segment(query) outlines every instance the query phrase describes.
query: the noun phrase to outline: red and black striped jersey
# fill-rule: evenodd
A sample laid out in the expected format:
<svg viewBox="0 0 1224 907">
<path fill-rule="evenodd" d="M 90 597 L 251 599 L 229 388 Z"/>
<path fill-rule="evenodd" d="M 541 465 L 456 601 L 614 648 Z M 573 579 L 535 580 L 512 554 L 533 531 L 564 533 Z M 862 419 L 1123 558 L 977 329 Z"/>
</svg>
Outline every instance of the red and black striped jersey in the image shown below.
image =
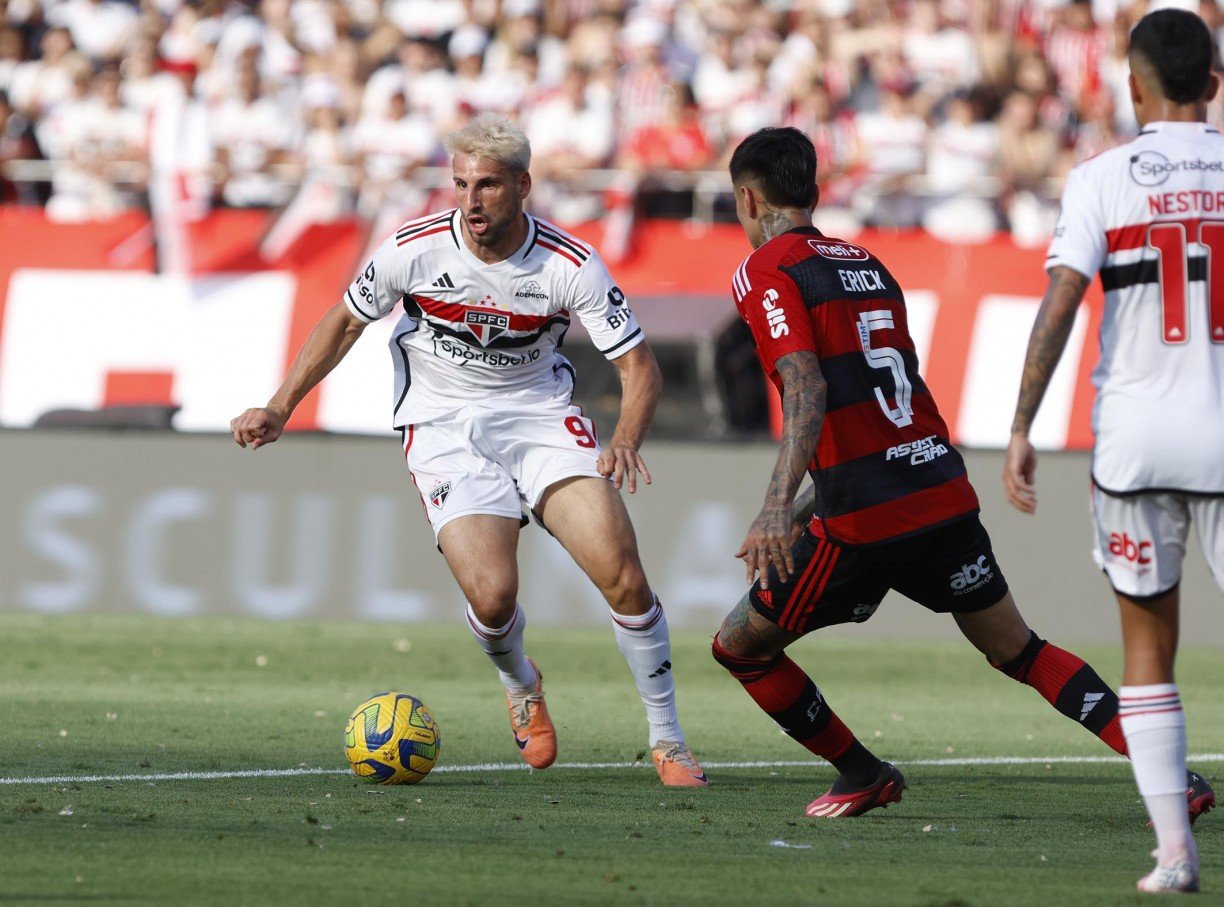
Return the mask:
<svg viewBox="0 0 1224 907">
<path fill-rule="evenodd" d="M 809 468 L 816 490 L 816 512 L 810 527 L 814 534 L 848 545 L 872 545 L 927 531 L 977 511 L 979 502 L 930 392 L 919 375 L 914 345 L 909 333 L 903 293 L 895 278 L 875 256 L 859 245 L 824 236 L 814 228 L 796 228 L 764 244 L 744 261 L 733 278 L 733 295 L 741 316 L 751 329 L 761 363 L 776 387 L 783 389 L 775 364 L 780 357 L 799 351 L 815 351 L 827 384 L 826 414 L 815 454 Z"/>
</svg>

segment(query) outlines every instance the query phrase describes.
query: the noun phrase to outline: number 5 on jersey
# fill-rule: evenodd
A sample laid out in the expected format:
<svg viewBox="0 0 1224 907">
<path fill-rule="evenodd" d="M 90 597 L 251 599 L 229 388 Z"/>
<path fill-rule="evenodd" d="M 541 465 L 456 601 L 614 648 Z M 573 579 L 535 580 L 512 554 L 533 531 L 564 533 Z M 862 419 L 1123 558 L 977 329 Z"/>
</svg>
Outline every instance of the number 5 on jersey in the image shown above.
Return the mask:
<svg viewBox="0 0 1224 907">
<path fill-rule="evenodd" d="M 873 347 L 870 338 L 871 331 L 894 329 L 894 318 L 889 310 L 875 310 L 860 313 L 857 326 L 861 347 L 869 365 L 873 368 L 891 371 L 896 390 L 894 406 L 889 403 L 880 387 L 874 388 L 876 398 L 885 416 L 899 428 L 913 424 L 912 383 L 906 374 L 904 359 L 896 348 L 885 346 Z"/>
</svg>

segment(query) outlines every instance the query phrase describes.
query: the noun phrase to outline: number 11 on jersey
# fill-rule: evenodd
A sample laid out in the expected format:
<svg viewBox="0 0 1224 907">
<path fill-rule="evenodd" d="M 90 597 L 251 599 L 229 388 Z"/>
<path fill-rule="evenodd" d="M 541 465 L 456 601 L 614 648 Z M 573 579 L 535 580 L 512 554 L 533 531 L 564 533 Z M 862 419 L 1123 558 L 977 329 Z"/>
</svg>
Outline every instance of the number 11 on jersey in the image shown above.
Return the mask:
<svg viewBox="0 0 1224 907">
<path fill-rule="evenodd" d="M 1186 224 L 1181 223 L 1159 223 L 1150 225 L 1147 232 L 1147 246 L 1157 250 L 1162 312 L 1162 339 L 1166 344 L 1177 345 L 1186 343 L 1189 338 L 1189 296 L 1190 264 Z M 1205 281 L 1210 337 L 1214 343 L 1224 343 L 1224 272 L 1224 222 L 1203 221 L 1198 224 L 1197 241 L 1207 252 Z"/>
</svg>

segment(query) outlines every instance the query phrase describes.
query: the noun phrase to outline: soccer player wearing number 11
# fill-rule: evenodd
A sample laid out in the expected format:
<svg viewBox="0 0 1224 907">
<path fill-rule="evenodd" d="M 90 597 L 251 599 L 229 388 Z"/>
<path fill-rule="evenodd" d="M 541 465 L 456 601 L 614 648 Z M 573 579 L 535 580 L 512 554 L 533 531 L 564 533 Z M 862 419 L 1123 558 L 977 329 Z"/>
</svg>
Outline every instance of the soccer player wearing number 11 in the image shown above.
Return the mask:
<svg viewBox="0 0 1224 907">
<path fill-rule="evenodd" d="M 919 375 L 901 287 L 880 260 L 860 245 L 825 237 L 810 225 L 816 201 L 816 154 L 809 139 L 796 129 L 770 129 L 752 134 L 739 145 L 729 163 L 739 219 L 754 250 L 733 276 L 733 292 L 740 314 L 751 328 L 760 360 L 782 396 L 783 426 L 779 455 L 762 510 L 739 551 L 753 586 L 725 620 L 713 644 L 713 656 L 742 684 L 752 699 L 798 743 L 832 763 L 840 773 L 830 790 L 807 807 L 809 817 L 846 818 L 900 800 L 906 782 L 899 771 L 870 752 L 840 720 L 811 679 L 783 652 L 791 642 L 823 626 L 868 620 L 891 588 L 933 611 L 952 615 L 962 633 L 1002 673 L 1037 690 L 1050 704 L 1119 752 L 1126 752 L 1118 717 L 1118 698 L 1088 664 L 1030 631 L 1017 609 L 978 514 L 978 500 L 933 399 Z M 1198 792 L 1189 809 L 1198 813 L 1213 796 L 1208 787 Z M 805 472 L 813 482 L 798 502 L 794 499 Z"/>
<path fill-rule="evenodd" d="M 1036 454 L 1027 436 L 1090 280 L 1099 272 L 1105 292 L 1100 359 L 1092 377 L 1098 392 L 1093 414 L 1095 441 L 1092 465 L 1095 557 L 1115 591 L 1120 607 L 1124 654 L 1121 718 L 1138 786 L 1156 828 L 1158 867 L 1138 882 L 1141 891 L 1197 891 L 1199 859 L 1181 799 L 1186 751 L 1185 720 L 1173 671 L 1178 639 L 1179 583 L 1190 522 L 1196 523 L 1203 551 L 1217 581 L 1224 587 L 1224 268 L 1224 138 L 1205 123 L 1207 105 L 1218 89 L 1212 35 L 1202 20 L 1188 12 L 1166 8 L 1144 17 L 1133 30 L 1129 49 L 1131 94 L 1141 131 L 1136 140 L 1084 162 L 1070 173 L 1047 263 L 1049 282 L 1029 343 L 1003 481 L 1010 503 L 1025 512 L 1034 513 Z"/>
</svg>

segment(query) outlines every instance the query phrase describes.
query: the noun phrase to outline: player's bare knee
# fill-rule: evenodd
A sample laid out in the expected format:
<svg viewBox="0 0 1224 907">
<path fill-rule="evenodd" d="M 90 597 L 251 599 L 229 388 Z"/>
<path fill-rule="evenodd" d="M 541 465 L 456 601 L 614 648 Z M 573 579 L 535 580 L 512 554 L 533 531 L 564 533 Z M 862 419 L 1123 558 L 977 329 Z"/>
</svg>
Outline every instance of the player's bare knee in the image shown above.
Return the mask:
<svg viewBox="0 0 1224 907">
<path fill-rule="evenodd" d="M 481 584 L 469 592 L 468 601 L 472 611 L 481 624 L 493 628 L 502 627 L 513 617 L 517 599 L 517 592 L 514 588 L 495 584 Z"/>
<path fill-rule="evenodd" d="M 636 559 L 626 558 L 620 567 L 612 575 L 611 579 L 601 584 L 600 588 L 613 611 L 617 613 L 632 616 L 646 613 L 653 605 L 653 595 L 643 569 Z"/>
</svg>

